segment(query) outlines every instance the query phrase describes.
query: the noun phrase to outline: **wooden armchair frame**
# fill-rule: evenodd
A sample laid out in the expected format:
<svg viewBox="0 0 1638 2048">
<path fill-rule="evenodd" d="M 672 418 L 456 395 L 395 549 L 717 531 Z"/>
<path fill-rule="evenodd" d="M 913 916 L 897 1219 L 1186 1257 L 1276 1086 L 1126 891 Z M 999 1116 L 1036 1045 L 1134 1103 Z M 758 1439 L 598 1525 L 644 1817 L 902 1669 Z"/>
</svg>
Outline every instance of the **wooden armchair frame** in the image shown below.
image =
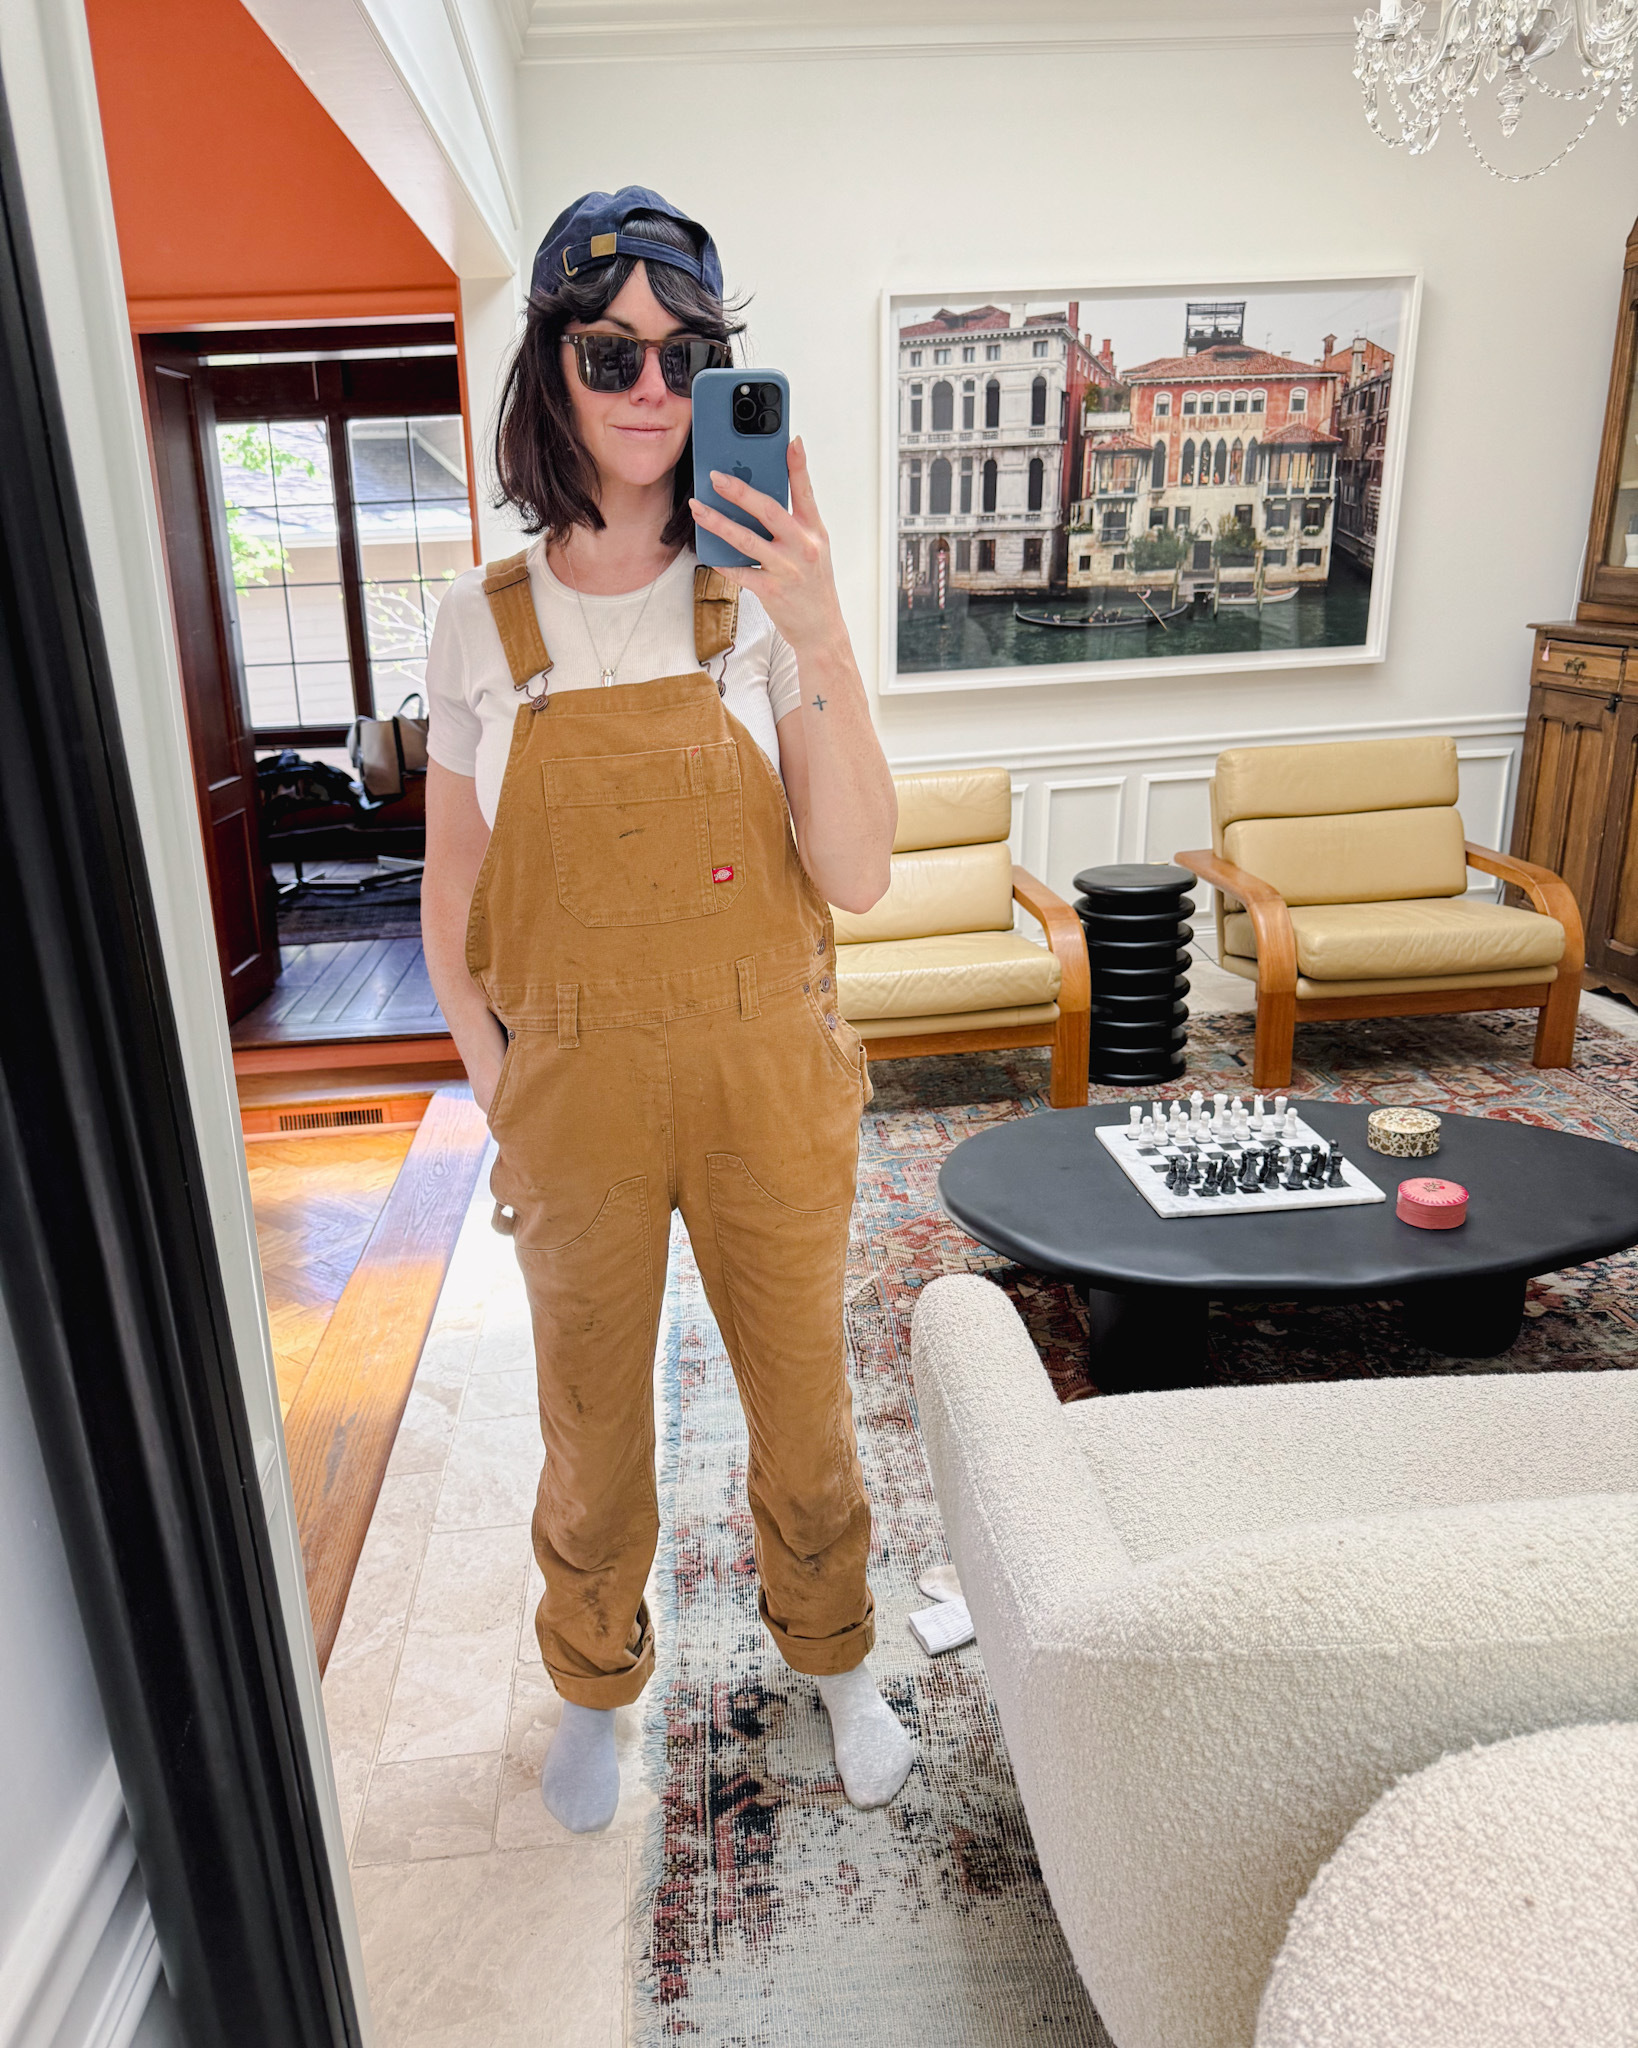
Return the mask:
<svg viewBox="0 0 1638 2048">
<path fill-rule="evenodd" d="M 1565 929 L 1565 947 L 1554 981 L 1522 980 L 1517 984 L 1330 998 L 1298 998 L 1295 936 L 1286 901 L 1269 883 L 1208 850 L 1175 853 L 1174 860 L 1244 905 L 1252 920 L 1257 946 L 1257 994 L 1253 1086 L 1263 1091 L 1285 1087 L 1290 1081 L 1296 1021 L 1453 1013 L 1492 1009 L 1535 1008 L 1539 1014 L 1532 1061 L 1539 1069 L 1571 1066 L 1584 960 L 1584 935 L 1581 913 L 1569 886 L 1554 871 L 1467 841 L 1466 863 L 1520 888 L 1536 910 L 1557 919 Z"/>
<path fill-rule="evenodd" d="M 1013 865 L 1013 899 L 1041 923 L 1050 948 L 1060 963 L 1059 1017 L 1054 1025 L 1036 1024 L 948 1030 L 865 1041 L 869 1060 L 1051 1045 L 1052 1055 L 1049 1101 L 1052 1108 L 1084 1107 L 1088 1096 L 1090 1025 L 1090 973 L 1083 928 L 1073 908 L 1020 866 Z"/>
</svg>

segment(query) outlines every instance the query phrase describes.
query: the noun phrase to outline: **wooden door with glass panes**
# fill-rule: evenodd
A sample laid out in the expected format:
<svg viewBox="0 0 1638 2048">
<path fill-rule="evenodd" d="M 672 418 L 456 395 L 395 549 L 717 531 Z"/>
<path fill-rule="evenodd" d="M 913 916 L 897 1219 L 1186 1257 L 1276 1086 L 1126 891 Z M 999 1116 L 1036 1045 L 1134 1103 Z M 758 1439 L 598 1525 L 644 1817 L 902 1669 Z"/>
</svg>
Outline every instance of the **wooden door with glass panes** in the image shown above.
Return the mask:
<svg viewBox="0 0 1638 2048">
<path fill-rule="evenodd" d="M 425 662 L 438 603 L 454 577 L 476 560 L 454 324 L 430 321 L 401 326 L 221 331 L 144 339 L 168 572 L 172 580 L 228 1011 L 235 1018 L 267 992 L 280 967 L 272 884 L 259 830 L 255 760 L 286 749 L 345 769 L 347 737 L 356 717 L 388 714 L 424 691 Z M 369 818 L 376 845 L 399 854 L 421 852 L 425 784 L 413 778 L 403 798 Z"/>
</svg>

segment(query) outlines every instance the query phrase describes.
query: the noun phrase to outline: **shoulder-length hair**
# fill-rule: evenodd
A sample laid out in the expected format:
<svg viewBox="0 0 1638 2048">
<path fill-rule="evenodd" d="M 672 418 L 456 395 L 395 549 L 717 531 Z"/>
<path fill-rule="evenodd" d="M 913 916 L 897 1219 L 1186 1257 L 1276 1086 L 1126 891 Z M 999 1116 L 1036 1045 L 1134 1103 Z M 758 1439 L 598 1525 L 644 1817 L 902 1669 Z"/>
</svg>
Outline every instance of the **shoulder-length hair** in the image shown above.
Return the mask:
<svg viewBox="0 0 1638 2048">
<path fill-rule="evenodd" d="M 596 532 L 605 524 L 598 502 L 596 469 L 579 436 L 565 381 L 560 343 L 570 321 L 592 322 L 605 312 L 633 272 L 638 259 L 623 255 L 580 278 L 560 280 L 552 291 L 531 293 L 524 332 L 508 367 L 500 401 L 495 445 L 496 507 L 510 505 L 520 514 L 526 532 L 562 535 L 577 525 Z M 660 305 L 692 334 L 730 344 L 744 325 L 731 316 L 737 312 L 678 266 L 656 262 L 647 267 L 648 283 Z M 673 474 L 673 511 L 661 537 L 670 546 L 691 540 L 692 443 L 689 435 Z M 694 237 L 677 221 L 653 214 L 634 214 L 628 223 L 651 239 L 694 251 Z"/>
</svg>

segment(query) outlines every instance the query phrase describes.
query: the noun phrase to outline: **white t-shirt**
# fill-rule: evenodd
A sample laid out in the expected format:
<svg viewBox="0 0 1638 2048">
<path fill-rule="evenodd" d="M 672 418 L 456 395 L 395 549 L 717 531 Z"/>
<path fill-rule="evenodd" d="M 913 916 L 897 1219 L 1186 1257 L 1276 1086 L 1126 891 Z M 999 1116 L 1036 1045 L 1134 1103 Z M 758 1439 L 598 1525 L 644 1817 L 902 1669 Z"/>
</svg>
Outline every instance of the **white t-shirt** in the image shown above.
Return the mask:
<svg viewBox="0 0 1638 2048">
<path fill-rule="evenodd" d="M 697 672 L 693 624 L 694 552 L 686 547 L 651 589 L 613 596 L 577 595 L 548 568 L 543 538 L 528 550 L 530 588 L 551 662 L 550 691 L 599 687 L 601 661 L 615 665 L 619 684 Z M 486 822 L 493 824 L 515 719 L 525 700 L 513 684 L 477 567 L 457 577 L 439 606 L 426 670 L 430 755 L 443 767 L 475 778 L 478 803 Z M 801 703 L 796 659 L 754 595 L 741 595 L 735 647 L 708 665 L 728 709 L 758 743 L 775 771 L 779 771 L 778 721 Z"/>
</svg>

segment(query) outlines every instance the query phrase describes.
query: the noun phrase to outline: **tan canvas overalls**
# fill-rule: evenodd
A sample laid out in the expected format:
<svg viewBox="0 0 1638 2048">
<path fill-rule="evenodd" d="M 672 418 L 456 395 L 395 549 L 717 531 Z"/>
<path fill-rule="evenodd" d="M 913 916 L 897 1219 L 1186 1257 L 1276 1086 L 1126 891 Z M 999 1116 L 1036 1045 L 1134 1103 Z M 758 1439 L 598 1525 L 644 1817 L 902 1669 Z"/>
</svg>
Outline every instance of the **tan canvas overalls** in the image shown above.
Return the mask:
<svg viewBox="0 0 1638 2048">
<path fill-rule="evenodd" d="M 746 1412 L 760 1614 L 788 1664 L 808 1674 L 836 1674 L 858 1665 L 873 1642 L 873 1606 L 865 1576 L 870 1524 L 843 1361 L 842 1288 L 860 1114 L 869 1090 L 861 1042 L 838 1016 L 830 914 L 799 862 L 782 785 L 756 742 L 728 712 L 709 671 L 548 695 L 546 653 L 521 555 L 488 571 L 485 586 L 515 684 L 533 706 L 517 715 L 494 827 L 471 904 L 466 962 L 510 1037 L 489 1117 L 500 1150 L 491 1188 L 510 1221 L 532 1311 L 545 1454 L 532 1535 L 547 1587 L 536 1620 L 543 1659 L 561 1697 L 601 1709 L 635 1700 L 653 1669 L 654 1639 L 643 1591 L 658 1537 L 652 1376 L 672 1208 L 681 1209 Z M 702 664 L 732 647 L 738 612 L 734 588 L 703 567 L 695 575 L 695 649 Z"/>
</svg>

